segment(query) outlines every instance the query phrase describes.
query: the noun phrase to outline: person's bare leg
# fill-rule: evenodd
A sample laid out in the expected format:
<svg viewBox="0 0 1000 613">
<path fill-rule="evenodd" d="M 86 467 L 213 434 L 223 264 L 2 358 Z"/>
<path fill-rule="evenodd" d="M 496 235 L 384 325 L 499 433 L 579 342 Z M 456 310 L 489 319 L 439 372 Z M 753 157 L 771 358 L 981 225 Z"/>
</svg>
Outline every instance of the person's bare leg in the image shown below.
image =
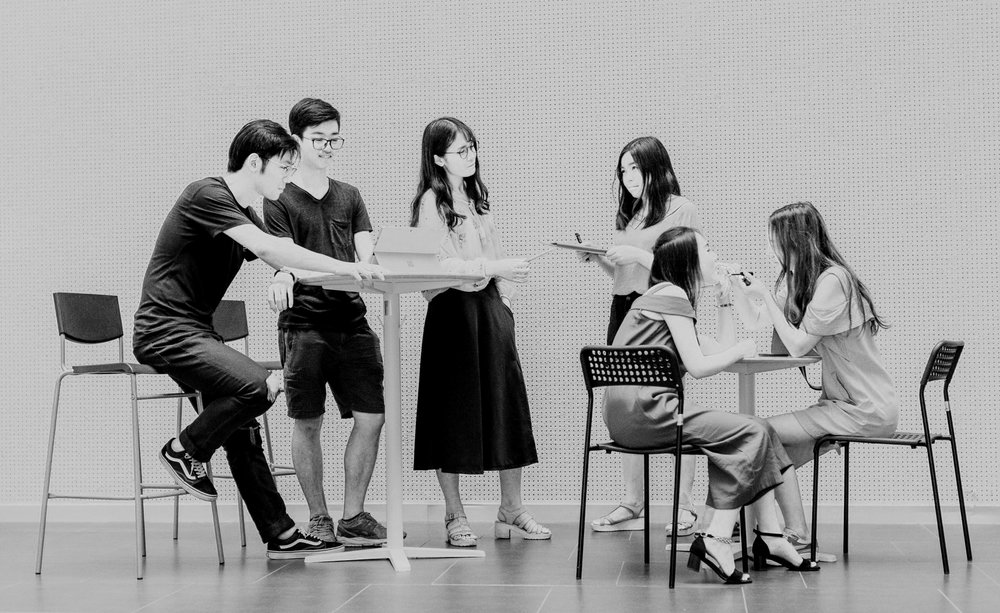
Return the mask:
<svg viewBox="0 0 1000 613">
<path fill-rule="evenodd" d="M 501 497 L 500 507 L 498 513 L 498 521 L 512 525 L 525 510 L 521 496 L 521 488 L 522 468 L 499 470 Z M 538 523 L 529 514 L 527 520 L 517 527 L 532 535 L 551 535 L 551 531 L 546 527 Z"/>
<path fill-rule="evenodd" d="M 344 519 L 353 518 L 364 510 L 364 502 L 377 458 L 380 435 L 384 422 L 384 415 L 379 413 L 364 413 L 356 412 L 354 416 L 354 424 L 346 446 L 344 459 L 345 475 L 344 504 L 343 515 Z"/>
<path fill-rule="evenodd" d="M 323 460 L 320 439 L 320 434 L 323 421 L 323 415 L 313 418 L 293 419 L 293 425 L 291 447 L 292 460 L 298 480 L 309 508 L 310 516 L 321 515 L 329 515 L 323 487 Z"/>
<path fill-rule="evenodd" d="M 783 483 L 775 489 L 774 496 L 779 506 L 787 528 L 803 538 L 811 541 L 812 537 L 806 518 L 796 472 L 794 466 L 783 473 Z M 810 456 L 815 439 L 803 429 L 796 418 L 789 413 L 771 417 L 766 420 L 774 429 L 792 460 L 797 466 L 804 456 Z"/>
</svg>

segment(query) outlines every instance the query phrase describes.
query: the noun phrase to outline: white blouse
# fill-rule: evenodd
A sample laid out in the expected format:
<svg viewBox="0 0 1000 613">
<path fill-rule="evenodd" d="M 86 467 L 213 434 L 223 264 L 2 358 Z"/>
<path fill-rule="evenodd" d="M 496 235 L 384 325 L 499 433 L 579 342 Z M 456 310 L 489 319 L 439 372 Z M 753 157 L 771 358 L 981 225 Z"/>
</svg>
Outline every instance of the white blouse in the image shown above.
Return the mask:
<svg viewBox="0 0 1000 613">
<path fill-rule="evenodd" d="M 491 278 L 486 275 L 485 265 L 489 261 L 504 259 L 505 253 L 492 216 L 488 211 L 480 216 L 469 202 L 455 202 L 455 211 L 464 216 L 453 229 L 449 229 L 437 210 L 435 194 L 428 190 L 421 198 L 417 227 L 434 229 L 440 233 L 441 239 L 438 258 L 446 272 L 454 274 L 476 274 L 484 276 L 482 280 L 459 285 L 455 289 L 467 292 L 476 292 L 486 288 Z M 501 297 L 511 297 L 514 291 L 509 281 L 497 278 L 497 286 Z M 432 290 L 423 294 L 429 300 L 445 290 Z"/>
</svg>

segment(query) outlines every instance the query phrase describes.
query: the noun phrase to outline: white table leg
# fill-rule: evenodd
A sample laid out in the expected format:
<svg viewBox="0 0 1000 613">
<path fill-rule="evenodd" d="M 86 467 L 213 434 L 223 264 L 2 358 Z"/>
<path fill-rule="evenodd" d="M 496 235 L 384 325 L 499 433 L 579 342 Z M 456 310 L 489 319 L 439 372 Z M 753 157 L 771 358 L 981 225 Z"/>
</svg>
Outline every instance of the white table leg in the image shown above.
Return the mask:
<svg viewBox="0 0 1000 613">
<path fill-rule="evenodd" d="M 384 296 L 384 319 L 383 336 L 385 377 L 384 381 L 385 409 L 386 485 L 386 511 L 387 543 L 385 547 L 354 550 L 337 553 L 319 554 L 306 557 L 305 563 L 388 559 L 397 572 L 410 571 L 409 558 L 485 557 L 485 552 L 478 550 L 439 549 L 408 547 L 403 546 L 403 523 L 402 502 L 403 498 L 402 469 L 400 339 L 400 301 L 398 292 L 386 292 Z"/>
</svg>

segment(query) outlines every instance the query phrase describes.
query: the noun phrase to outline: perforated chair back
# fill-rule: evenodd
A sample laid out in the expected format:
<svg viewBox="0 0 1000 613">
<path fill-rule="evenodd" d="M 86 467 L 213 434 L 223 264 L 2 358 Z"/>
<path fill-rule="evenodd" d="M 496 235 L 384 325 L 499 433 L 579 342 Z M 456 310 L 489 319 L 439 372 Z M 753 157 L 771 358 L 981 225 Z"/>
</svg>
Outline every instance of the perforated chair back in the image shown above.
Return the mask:
<svg viewBox="0 0 1000 613">
<path fill-rule="evenodd" d="M 58 332 L 68 340 L 79 343 L 94 344 L 120 339 L 123 335 L 118 296 L 108 295 L 69 293 L 53 293 Z"/>
<path fill-rule="evenodd" d="M 227 342 L 243 339 L 249 336 L 248 321 L 244 301 L 230 300 L 222 300 L 213 315 L 213 329 Z"/>
<path fill-rule="evenodd" d="M 581 363 L 586 388 L 590 391 L 597 387 L 627 385 L 642 385 L 675 388 L 680 392 L 682 385 L 682 377 L 677 356 L 669 347 L 661 345 L 642 345 L 625 347 L 593 346 L 584 347 L 581 351 Z"/>
<path fill-rule="evenodd" d="M 964 341 L 941 341 L 933 348 L 921 380 L 920 391 L 922 396 L 927 383 L 940 380 L 944 380 L 944 399 L 948 401 L 948 387 L 954 374 L 959 359 L 964 347 Z"/>
</svg>

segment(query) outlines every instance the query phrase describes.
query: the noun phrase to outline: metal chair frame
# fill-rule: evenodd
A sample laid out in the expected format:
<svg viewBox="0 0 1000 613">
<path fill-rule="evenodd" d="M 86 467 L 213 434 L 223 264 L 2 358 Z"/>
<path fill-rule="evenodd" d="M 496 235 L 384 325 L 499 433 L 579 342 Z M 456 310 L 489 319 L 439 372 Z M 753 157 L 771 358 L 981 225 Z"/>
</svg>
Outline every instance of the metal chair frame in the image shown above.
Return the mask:
<svg viewBox="0 0 1000 613">
<path fill-rule="evenodd" d="M 177 498 L 188 493 L 175 484 L 146 483 L 143 479 L 141 460 L 139 402 L 148 400 L 192 398 L 200 406 L 201 394 L 183 392 L 139 395 L 137 379 L 140 375 L 164 375 L 150 366 L 125 361 L 122 325 L 118 297 L 111 295 L 53 293 L 60 340 L 60 359 L 61 371 L 56 380 L 50 424 L 36 557 L 35 574 L 41 574 L 48 505 L 49 500 L 58 498 L 106 500 L 133 500 L 135 508 L 136 546 L 136 567 L 137 579 L 143 579 L 143 559 L 146 555 L 144 502 L 149 499 L 171 497 Z M 62 384 L 68 376 L 124 375 L 129 378 L 131 397 L 131 429 L 134 483 L 133 496 L 121 496 L 55 493 L 51 491 L 52 464 Z M 91 346 L 115 340 L 118 345 L 118 363 L 71 365 L 67 363 L 66 352 L 67 341 Z M 219 564 L 225 564 L 216 502 L 211 503 Z M 158 490 L 158 493 L 145 493 L 149 490 Z"/>
<path fill-rule="evenodd" d="M 224 342 L 230 343 L 242 340 L 242 352 L 249 357 L 249 329 L 245 302 L 237 300 L 222 300 L 213 315 L 213 326 Z M 267 461 L 272 477 L 296 475 L 294 467 L 276 464 L 272 445 L 268 419 L 266 412 L 260 416 Z M 237 488 L 238 521 L 242 548 L 246 546 L 246 535 L 243 498 Z M 281 371 L 283 367 L 280 361 L 256 361 L 264 368 L 270 371 Z M 174 511 L 174 534 L 176 539 L 178 527 L 179 505 L 175 500 Z M 178 428 L 181 421 L 182 401 L 178 400 L 177 416 Z M 223 479 L 233 479 L 230 474 L 222 474 L 215 477 Z"/>
<path fill-rule="evenodd" d="M 603 346 L 588 346 L 581 349 L 580 358 L 588 400 L 583 462 L 581 501 L 579 518 L 576 578 L 581 580 L 584 546 L 584 538 L 590 452 L 599 451 L 643 455 L 644 466 L 644 563 L 648 565 L 650 556 L 649 461 L 651 455 L 672 454 L 674 461 L 674 477 L 669 577 L 669 588 L 673 589 L 675 584 L 681 455 L 700 455 L 701 451 L 694 445 L 683 445 L 684 399 L 682 376 L 679 367 L 679 359 L 669 347 L 660 345 L 643 345 L 625 347 Z M 669 387 L 677 390 L 678 400 L 676 431 L 676 444 L 656 449 L 634 449 L 611 442 L 591 444 L 594 397 L 594 388 L 620 385 Z M 740 513 L 743 572 L 748 572 L 745 511 L 741 509 Z"/>
<path fill-rule="evenodd" d="M 932 350 L 920 383 L 919 394 L 922 424 L 922 432 L 897 432 L 888 437 L 868 437 L 837 435 L 827 435 L 817 440 L 814 446 L 812 521 L 814 536 L 812 540 L 811 555 L 815 560 L 817 543 L 815 536 L 818 512 L 819 459 L 821 448 L 824 444 L 840 444 L 843 451 L 844 467 L 843 553 L 848 553 L 849 517 L 848 513 L 849 463 L 849 447 L 851 443 L 905 446 L 915 449 L 922 447 L 926 449 L 944 574 L 950 573 L 933 450 L 933 444 L 938 441 L 950 441 L 967 558 L 972 561 L 972 554 L 964 496 L 959 466 L 957 446 L 949 395 L 949 387 L 964 345 L 961 341 L 941 341 Z M 932 433 L 930 429 L 925 394 L 928 382 L 943 380 L 943 402 L 947 420 L 948 434 Z"/>
</svg>

